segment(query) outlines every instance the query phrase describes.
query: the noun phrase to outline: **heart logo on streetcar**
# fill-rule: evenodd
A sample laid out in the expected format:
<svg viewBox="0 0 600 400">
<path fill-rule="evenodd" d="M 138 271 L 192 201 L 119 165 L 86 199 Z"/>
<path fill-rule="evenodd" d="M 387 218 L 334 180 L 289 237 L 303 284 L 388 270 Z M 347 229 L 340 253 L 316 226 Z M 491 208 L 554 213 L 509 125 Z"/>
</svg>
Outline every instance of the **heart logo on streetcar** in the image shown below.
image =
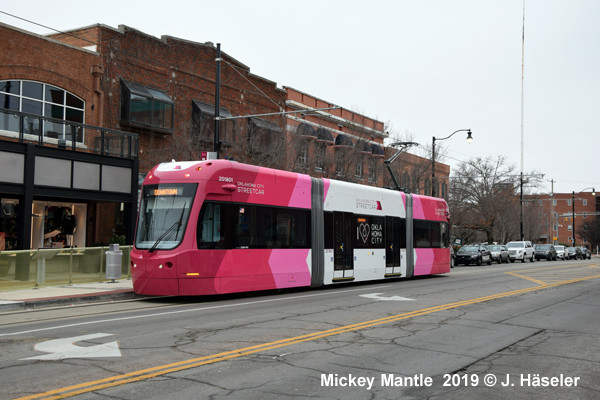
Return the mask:
<svg viewBox="0 0 600 400">
<path fill-rule="evenodd" d="M 361 223 L 358 229 L 359 229 L 359 233 L 364 243 L 367 243 L 367 241 L 370 235 L 370 226 L 366 223 Z"/>
</svg>

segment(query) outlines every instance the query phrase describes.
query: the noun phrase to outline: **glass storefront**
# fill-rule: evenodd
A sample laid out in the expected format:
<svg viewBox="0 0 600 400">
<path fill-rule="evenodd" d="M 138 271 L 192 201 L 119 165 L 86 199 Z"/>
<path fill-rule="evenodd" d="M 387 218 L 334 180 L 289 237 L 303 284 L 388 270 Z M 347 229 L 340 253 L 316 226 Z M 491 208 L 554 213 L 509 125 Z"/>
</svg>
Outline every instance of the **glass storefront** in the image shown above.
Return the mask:
<svg viewBox="0 0 600 400">
<path fill-rule="evenodd" d="M 15 199 L 1 198 L 0 225 L 0 251 L 16 249 L 17 247 L 18 233 L 19 200 Z"/>
<path fill-rule="evenodd" d="M 81 204 L 50 202 L 42 202 L 34 201 L 33 206 L 32 227 L 31 248 L 35 249 L 40 248 L 60 248 L 73 246 L 76 247 L 85 247 L 86 231 L 86 224 L 87 204 Z"/>
</svg>

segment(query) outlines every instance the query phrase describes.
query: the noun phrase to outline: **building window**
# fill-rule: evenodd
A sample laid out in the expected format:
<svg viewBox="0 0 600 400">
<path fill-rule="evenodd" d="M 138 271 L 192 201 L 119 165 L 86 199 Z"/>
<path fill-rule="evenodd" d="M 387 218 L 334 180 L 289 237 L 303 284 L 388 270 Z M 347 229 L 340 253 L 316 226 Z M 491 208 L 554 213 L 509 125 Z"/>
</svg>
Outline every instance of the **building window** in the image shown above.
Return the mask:
<svg viewBox="0 0 600 400">
<path fill-rule="evenodd" d="M 142 85 L 121 80 L 121 123 L 125 125 L 134 126 L 172 133 L 174 126 L 174 103 L 168 95 L 164 91 L 152 88 Z"/>
<path fill-rule="evenodd" d="M 280 138 L 282 133 L 282 129 L 276 123 L 258 118 L 254 117 L 250 117 L 248 120 L 248 128 L 250 144 L 254 152 L 267 153 L 271 150 L 276 150 L 280 143 Z"/>
<path fill-rule="evenodd" d="M 203 144 L 205 149 L 210 144 L 208 148 L 212 149 L 215 137 L 215 106 L 195 100 L 192 100 L 192 116 L 193 126 L 192 130 L 194 139 L 198 140 Z M 232 145 L 235 139 L 235 122 L 232 120 L 220 120 L 219 125 L 219 141 L 228 146 Z M 220 107 L 219 112 L 220 118 L 225 118 L 232 117 L 231 113 L 225 108 Z"/>
<path fill-rule="evenodd" d="M 344 161 L 344 155 L 342 151 L 336 151 L 335 156 L 335 169 L 336 175 L 343 175 L 345 174 Z"/>
<path fill-rule="evenodd" d="M 377 159 L 372 157 L 368 160 L 368 179 L 370 183 L 376 183 L 377 181 Z"/>
<path fill-rule="evenodd" d="M 302 148 L 298 150 L 298 165 L 299 167 L 306 168 L 308 161 L 308 148 Z"/>
<path fill-rule="evenodd" d="M 554 199 L 552 201 L 553 206 L 557 206 L 557 201 L 558 200 Z"/>
<path fill-rule="evenodd" d="M 572 206 L 572 201 L 570 198 L 568 201 L 567 199 L 567 204 L 568 206 Z"/>
<path fill-rule="evenodd" d="M 583 212 L 583 218 L 587 218 L 587 214 L 588 216 L 587 212 Z"/>
<path fill-rule="evenodd" d="M 431 195 L 430 179 L 429 181 L 428 177 L 425 181 L 424 188 L 424 195 L 429 196 Z"/>
<path fill-rule="evenodd" d="M 419 194 L 421 193 L 421 182 L 420 177 L 416 176 L 414 176 L 413 179 L 413 189 L 414 193 Z"/>
<path fill-rule="evenodd" d="M 363 159 L 362 157 L 358 157 L 356 161 L 355 168 L 355 176 L 358 178 L 362 179 L 363 177 Z"/>
<path fill-rule="evenodd" d="M 40 82 L 15 80 L 0 81 L 0 107 L 12 110 L 80 124 L 84 124 L 85 106 L 84 101 L 69 92 L 54 86 Z M 42 135 L 46 142 L 46 138 L 57 139 L 74 140 L 80 143 L 84 142 L 84 132 L 80 126 L 71 125 L 66 122 L 55 122 L 24 116 L 23 133 L 27 135 Z M 19 118 L 10 118 L 9 113 L 0 112 L 0 131 L 19 133 Z"/>
<path fill-rule="evenodd" d="M 568 226 L 568 231 L 572 231 L 572 226 L 570 223 Z"/>
<path fill-rule="evenodd" d="M 446 199 L 447 197 L 447 186 L 446 182 L 443 182 L 441 186 L 442 188 L 442 197 Z"/>
<path fill-rule="evenodd" d="M 325 163 L 325 149 L 326 145 L 324 144 L 318 143 L 315 148 L 316 163 L 315 164 L 315 170 L 320 171 L 324 171 Z"/>
<path fill-rule="evenodd" d="M 583 203 L 583 206 L 587 206 L 587 199 L 582 199 Z"/>
</svg>

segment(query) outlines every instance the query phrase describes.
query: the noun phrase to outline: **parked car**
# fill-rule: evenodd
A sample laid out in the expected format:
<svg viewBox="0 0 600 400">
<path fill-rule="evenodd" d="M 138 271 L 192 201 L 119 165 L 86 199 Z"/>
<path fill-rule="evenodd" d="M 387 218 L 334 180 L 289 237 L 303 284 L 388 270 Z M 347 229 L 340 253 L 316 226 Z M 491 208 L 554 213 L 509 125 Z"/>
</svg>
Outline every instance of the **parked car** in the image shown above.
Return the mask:
<svg viewBox="0 0 600 400">
<path fill-rule="evenodd" d="M 508 248 L 504 245 L 489 245 L 488 248 L 491 252 L 492 258 L 492 260 L 498 262 L 499 264 L 502 263 L 509 263 L 509 252 Z"/>
<path fill-rule="evenodd" d="M 554 245 L 550 244 L 537 244 L 534 246 L 535 254 L 535 260 L 544 259 L 550 261 L 554 260 L 555 262 L 558 258 Z"/>
<path fill-rule="evenodd" d="M 591 251 L 585 247 L 583 246 L 580 247 L 580 248 L 582 252 L 583 259 L 591 259 Z"/>
<path fill-rule="evenodd" d="M 554 246 L 557 254 L 557 258 L 564 260 L 568 257 L 566 253 L 566 247 L 562 245 L 556 245 Z"/>
<path fill-rule="evenodd" d="M 471 264 L 482 265 L 484 262 L 490 265 L 492 264 L 492 258 L 490 250 L 484 245 L 478 244 L 463 245 L 456 253 L 455 261 L 456 265 L 462 265 L 460 264 L 469 265 Z"/>
<path fill-rule="evenodd" d="M 534 251 L 534 247 L 530 241 L 511 241 L 506 245 L 509 250 L 510 261 L 513 262 L 516 260 L 520 260 L 525 263 L 528 258 L 531 262 L 535 262 Z"/>
<path fill-rule="evenodd" d="M 583 257 L 583 255 L 580 248 L 578 247 L 568 247 L 567 250 L 568 257 L 567 257 L 569 260 L 574 259 L 582 259 Z"/>
</svg>

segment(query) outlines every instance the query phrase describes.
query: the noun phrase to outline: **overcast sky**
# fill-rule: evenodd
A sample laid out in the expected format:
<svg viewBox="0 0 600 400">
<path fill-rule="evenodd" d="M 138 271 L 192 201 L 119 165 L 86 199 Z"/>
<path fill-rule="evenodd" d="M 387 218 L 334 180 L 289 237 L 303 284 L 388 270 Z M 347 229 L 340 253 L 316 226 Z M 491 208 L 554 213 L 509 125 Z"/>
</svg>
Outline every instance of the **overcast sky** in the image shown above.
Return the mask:
<svg viewBox="0 0 600 400">
<path fill-rule="evenodd" d="M 436 144 L 445 146 L 447 153 L 445 162 L 451 165 L 479 156 L 506 156 L 521 171 L 521 112 L 523 103 L 524 173 L 535 170 L 545 175 L 542 192 L 550 192 L 553 179 L 555 193 L 578 192 L 589 187 L 600 188 L 600 0 L 525 0 L 524 101 L 521 103 L 523 0 L 359 0 L 285 2 L 280 0 L 142 1 L 105 0 L 100 2 L 24 0 L 3 3 L 0 7 L 0 21 L 38 34 L 54 33 L 49 28 L 63 31 L 100 23 L 115 27 L 126 25 L 157 37 L 165 35 L 198 42 L 221 43 L 222 51 L 250 67 L 252 73 L 390 124 L 397 135 L 412 135 L 413 140 L 425 146 L 431 146 L 432 137 L 443 138 L 460 129 L 472 128 L 474 141 L 468 146 L 464 131 Z"/>
</svg>

